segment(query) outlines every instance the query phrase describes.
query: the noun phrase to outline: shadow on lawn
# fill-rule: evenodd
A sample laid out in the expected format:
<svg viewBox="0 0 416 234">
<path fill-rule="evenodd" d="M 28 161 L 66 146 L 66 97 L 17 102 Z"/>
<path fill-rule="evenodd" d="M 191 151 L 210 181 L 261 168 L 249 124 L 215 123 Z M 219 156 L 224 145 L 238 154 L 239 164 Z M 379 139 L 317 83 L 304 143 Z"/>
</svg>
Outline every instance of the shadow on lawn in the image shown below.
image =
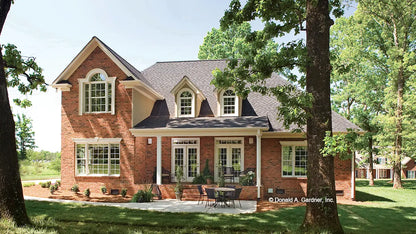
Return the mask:
<svg viewBox="0 0 416 234">
<path fill-rule="evenodd" d="M 338 210 L 339 212 L 341 223 L 344 227 L 344 231 L 349 233 L 354 232 L 362 233 L 364 231 L 371 233 L 410 233 L 415 230 L 408 227 L 414 226 L 414 218 L 416 215 L 416 208 L 412 207 L 405 207 L 383 208 L 361 206 L 341 205 Z"/>
<path fill-rule="evenodd" d="M 390 202 L 394 202 L 394 201 L 385 197 L 377 196 L 373 194 L 368 193 L 360 191 L 356 191 L 356 200 L 359 201 L 364 201 L 362 202 L 371 201 L 379 201 Z"/>
</svg>

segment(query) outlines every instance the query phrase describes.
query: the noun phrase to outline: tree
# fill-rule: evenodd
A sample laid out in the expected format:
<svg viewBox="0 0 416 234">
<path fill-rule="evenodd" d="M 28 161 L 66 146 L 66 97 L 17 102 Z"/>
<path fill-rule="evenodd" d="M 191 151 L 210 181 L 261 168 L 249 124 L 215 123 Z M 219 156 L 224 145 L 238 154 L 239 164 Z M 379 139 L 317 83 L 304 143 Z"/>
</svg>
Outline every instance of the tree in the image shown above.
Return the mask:
<svg viewBox="0 0 416 234">
<path fill-rule="evenodd" d="M 373 154 L 377 151 L 374 145 L 375 141 L 374 137 L 381 131 L 381 127 L 377 118 L 378 115 L 384 113 L 383 107 L 384 91 L 387 86 L 387 76 L 389 69 L 386 63 L 386 57 L 383 51 L 374 49 L 383 46 L 384 42 L 377 39 L 380 32 L 380 27 L 372 20 L 365 19 L 366 17 L 359 8 L 350 18 L 338 18 L 331 30 L 331 53 L 333 68 L 331 82 L 332 86 L 332 100 L 333 108 L 339 113 L 359 126 L 366 132 L 361 138 L 361 150 L 368 154 L 369 172 L 369 186 L 374 185 L 373 168 Z"/>
<path fill-rule="evenodd" d="M 32 149 L 36 148 L 34 137 L 34 133 L 32 129 L 32 123 L 30 118 L 29 118 L 25 116 L 27 115 L 23 114 L 21 115 L 17 115 L 17 122 L 15 123 L 16 133 L 16 141 L 17 149 L 19 150 L 18 155 L 19 160 L 23 160 L 27 158 L 26 151 L 27 153 L 27 149 Z"/>
<path fill-rule="evenodd" d="M 252 32 L 246 39 L 249 50 L 243 54 L 242 61 L 234 58 L 229 61 L 228 68 L 223 71 L 218 70 L 214 71 L 215 78 L 212 83 L 218 87 L 234 87 L 238 95 L 245 97 L 250 92 L 258 92 L 275 96 L 280 103 L 278 112 L 286 127 L 294 123 L 301 129 L 306 123 L 307 127 L 308 155 L 307 175 L 308 179 L 307 193 L 308 197 L 328 198 L 335 202 L 319 203 L 307 203 L 305 217 L 301 227 L 303 231 L 312 232 L 328 231 L 337 233 L 343 231 L 338 217 L 335 192 L 334 165 L 333 156 L 323 156 L 321 152 L 327 132 L 332 136 L 330 96 L 330 77 L 331 67 L 329 59 L 329 29 L 333 22 L 329 16 L 330 11 L 337 16 L 342 15 L 342 8 L 339 1 L 335 0 L 331 1 L 331 7 L 328 0 L 286 1 L 270 1 L 248 0 L 242 8 L 239 0 L 233 0 L 221 21 L 221 25 L 224 29 L 233 24 L 238 24 L 258 18 L 262 20 L 264 24 L 263 30 Z M 267 42 L 276 37 L 281 37 L 292 32 L 297 36 L 303 29 L 306 20 L 306 46 L 302 39 L 280 44 L 279 48 L 271 53 L 267 49 Z M 307 88 L 305 92 L 293 85 L 274 87 L 267 87 L 266 82 L 273 72 L 284 74 L 289 80 Z M 291 71 L 295 68 L 307 74 L 299 77 Z"/>
<path fill-rule="evenodd" d="M 248 22 L 244 22 L 241 24 L 233 24 L 228 28 L 223 30 L 214 28 L 209 32 L 207 34 L 204 38 L 203 44 L 199 48 L 198 59 L 219 59 L 238 58 L 242 58 L 244 54 L 248 53 L 249 49 L 248 45 L 245 40 L 251 33 L 251 26 Z M 269 51 L 275 50 L 277 49 L 277 45 L 273 40 L 269 40 L 267 46 Z"/>
<path fill-rule="evenodd" d="M 0 52 L 0 63 L 3 67 L 0 71 L 0 146 L 0 219 L 7 219 L 11 220 L 20 226 L 21 225 L 29 224 L 30 222 L 26 212 L 19 170 L 15 136 L 15 125 L 10 107 L 7 86 L 17 87 L 20 92 L 25 94 L 30 93 L 34 89 L 40 88 L 42 90 L 46 90 L 46 88 L 43 77 L 40 73 L 41 69 L 38 67 L 33 58 L 22 58 L 20 53 L 12 44 L 7 46 L 2 46 Z M 12 2 L 12 0 L 0 0 L 0 36 L 2 31 L 4 24 Z M 26 76 L 27 83 L 20 79 L 21 75 Z"/>
<path fill-rule="evenodd" d="M 416 65 L 415 43 L 416 33 L 416 1 L 386 0 L 360 0 L 359 5 L 365 16 L 376 23 L 380 28 L 380 32 L 376 40 L 384 41 L 377 49 L 384 52 L 387 59 L 385 64 L 389 67 L 388 78 L 388 86 L 385 90 L 385 114 L 381 115 L 379 120 L 383 125 L 383 130 L 379 137 L 381 144 L 392 150 L 393 154 L 392 160 L 394 173 L 393 178 L 393 188 L 402 188 L 401 177 L 401 161 L 405 152 L 405 140 L 406 126 L 413 127 L 412 125 L 408 125 L 409 121 L 406 117 L 406 101 L 412 101 L 406 98 L 413 91 L 414 87 L 410 87 L 414 75 Z"/>
</svg>

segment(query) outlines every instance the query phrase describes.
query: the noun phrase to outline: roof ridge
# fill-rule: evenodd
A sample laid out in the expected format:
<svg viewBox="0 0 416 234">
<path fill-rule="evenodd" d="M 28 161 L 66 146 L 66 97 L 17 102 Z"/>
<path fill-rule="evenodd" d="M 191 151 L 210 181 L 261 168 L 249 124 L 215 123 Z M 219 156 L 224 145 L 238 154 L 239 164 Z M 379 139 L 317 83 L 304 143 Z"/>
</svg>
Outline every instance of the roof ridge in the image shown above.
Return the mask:
<svg viewBox="0 0 416 234">
<path fill-rule="evenodd" d="M 194 60 L 187 60 L 171 61 L 159 61 L 155 63 L 176 63 L 193 62 L 203 62 L 220 61 L 226 61 L 229 59 L 205 59 L 199 60 L 201 59 L 198 59 Z"/>
</svg>

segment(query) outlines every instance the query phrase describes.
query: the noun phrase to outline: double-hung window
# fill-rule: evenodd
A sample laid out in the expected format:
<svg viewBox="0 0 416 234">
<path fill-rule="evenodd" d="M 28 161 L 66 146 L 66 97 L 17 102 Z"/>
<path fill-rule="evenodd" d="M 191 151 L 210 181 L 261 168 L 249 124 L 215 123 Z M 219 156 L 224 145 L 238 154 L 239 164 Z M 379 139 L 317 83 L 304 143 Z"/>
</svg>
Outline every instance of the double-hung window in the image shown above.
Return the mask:
<svg viewBox="0 0 416 234">
<path fill-rule="evenodd" d="M 238 114 L 238 109 L 239 103 L 238 98 L 233 90 L 229 89 L 222 92 L 221 99 L 221 115 L 224 116 L 237 116 Z"/>
<path fill-rule="evenodd" d="M 120 148 L 119 139 L 107 140 L 103 139 L 101 140 L 95 141 L 95 139 L 82 139 L 80 140 L 76 140 L 76 175 L 79 176 L 87 175 L 106 176 L 118 176 L 120 173 Z"/>
<path fill-rule="evenodd" d="M 85 113 L 110 113 L 114 114 L 115 93 L 115 77 L 108 77 L 105 71 L 97 68 L 90 71 L 87 75 L 85 79 L 79 79 L 80 91 L 80 114 Z"/>
<path fill-rule="evenodd" d="M 289 145 L 290 143 L 288 144 L 282 144 L 282 176 L 285 177 L 305 177 L 307 172 L 307 147 L 305 146 L 293 144 L 294 145 Z"/>
<path fill-rule="evenodd" d="M 186 88 L 186 89 L 181 90 L 178 94 L 177 101 L 178 110 L 177 110 L 179 118 L 180 117 L 194 117 L 195 115 L 195 98 L 193 92 L 189 89 Z"/>
</svg>

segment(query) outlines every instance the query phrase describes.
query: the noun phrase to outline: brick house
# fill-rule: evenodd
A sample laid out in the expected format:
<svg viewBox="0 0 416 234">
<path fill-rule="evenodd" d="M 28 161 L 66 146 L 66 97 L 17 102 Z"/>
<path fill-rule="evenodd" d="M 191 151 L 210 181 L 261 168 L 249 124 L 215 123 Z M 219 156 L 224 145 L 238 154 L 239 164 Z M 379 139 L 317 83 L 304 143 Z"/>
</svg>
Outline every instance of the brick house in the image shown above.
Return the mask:
<svg viewBox="0 0 416 234">
<path fill-rule="evenodd" d="M 379 156 L 374 155 L 373 171 L 373 175 L 374 179 L 393 179 L 393 170 L 392 166 L 387 157 Z M 401 161 L 401 177 L 405 179 L 416 179 L 416 165 L 415 160 L 411 158 L 406 156 Z M 362 155 L 358 154 L 356 157 L 356 175 L 355 173 L 356 178 L 369 179 L 370 173 L 368 159 Z"/>
<path fill-rule="evenodd" d="M 219 90 L 210 84 L 213 70 L 226 68 L 226 60 L 206 60 L 167 62 L 159 62 L 142 71 L 137 70 L 114 51 L 94 36 L 51 85 L 62 91 L 62 156 L 61 182 L 64 189 L 68 189 L 77 183 L 82 190 L 88 188 L 97 193 L 103 184 L 109 189 L 127 188 L 131 195 L 145 184 L 154 182 L 160 186 L 164 198 L 170 197 L 175 179 L 175 169 L 178 165 L 183 168 L 186 181 L 191 182 L 194 177 L 203 171 L 207 159 L 209 168 L 217 181 L 219 164 L 233 169 L 236 177 L 232 179 L 235 184 L 239 181 L 238 173 L 252 167 L 255 174 L 255 186 L 244 187 L 242 196 L 246 199 L 266 198 L 274 196 L 284 197 L 305 196 L 306 190 L 306 170 L 307 154 L 305 135 L 285 129 L 276 116 L 276 108 L 278 104 L 274 98 L 253 93 L 243 100 L 234 93 L 233 89 Z M 354 199 L 354 161 L 335 158 L 336 193 L 347 199 Z M 346 132 L 348 128 L 359 128 L 333 111 L 333 132 Z M 274 74 L 270 80 L 270 85 L 287 84 L 285 80 Z"/>
</svg>

